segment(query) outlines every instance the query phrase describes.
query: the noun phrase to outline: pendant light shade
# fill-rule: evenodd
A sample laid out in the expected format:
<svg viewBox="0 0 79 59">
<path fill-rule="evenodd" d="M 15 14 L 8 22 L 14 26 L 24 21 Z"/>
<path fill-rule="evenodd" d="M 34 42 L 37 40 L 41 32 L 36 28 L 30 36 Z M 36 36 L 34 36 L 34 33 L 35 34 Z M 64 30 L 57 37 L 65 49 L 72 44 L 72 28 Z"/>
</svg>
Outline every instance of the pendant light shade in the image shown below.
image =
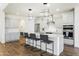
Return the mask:
<svg viewBox="0 0 79 59">
<path fill-rule="evenodd" d="M 47 3 L 43 3 L 43 4 L 45 8 L 43 13 L 43 17 L 44 16 L 47 18 L 48 22 L 47 23 L 48 25 L 53 23 L 54 25 L 55 23 L 53 20 L 53 15 L 51 15 L 51 13 L 48 7 L 49 4 Z"/>
<path fill-rule="evenodd" d="M 32 9 L 27 9 L 30 11 L 32 11 Z"/>
</svg>

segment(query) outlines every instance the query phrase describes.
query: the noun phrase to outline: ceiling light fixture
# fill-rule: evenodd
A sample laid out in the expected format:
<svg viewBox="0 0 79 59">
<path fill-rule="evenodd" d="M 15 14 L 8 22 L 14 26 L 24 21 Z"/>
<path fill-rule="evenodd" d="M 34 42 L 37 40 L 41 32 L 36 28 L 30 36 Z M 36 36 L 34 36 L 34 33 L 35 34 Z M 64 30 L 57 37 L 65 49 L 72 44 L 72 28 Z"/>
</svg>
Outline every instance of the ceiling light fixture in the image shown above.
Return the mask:
<svg viewBox="0 0 79 59">
<path fill-rule="evenodd" d="M 44 12 L 44 16 L 47 17 L 48 21 L 47 23 L 48 25 L 51 24 L 55 24 L 54 20 L 53 22 L 53 15 L 51 16 L 50 12 L 49 8 L 50 10 L 49 6 L 51 5 L 47 3 L 43 3 L 44 7 L 45 7 Z M 51 17 L 52 19 L 48 18 Z"/>
<path fill-rule="evenodd" d="M 27 9 L 30 11 L 32 11 L 32 9 Z"/>
<path fill-rule="evenodd" d="M 33 19 L 32 13 L 32 9 L 28 9 L 29 13 L 28 14 L 29 19 Z"/>
<path fill-rule="evenodd" d="M 47 5 L 47 3 L 43 3 L 43 5 Z"/>
<path fill-rule="evenodd" d="M 28 9 L 30 13 L 32 13 L 32 9 Z"/>
<path fill-rule="evenodd" d="M 45 3 L 43 3 L 43 5 L 49 7 L 50 5 L 51 4 Z"/>
</svg>

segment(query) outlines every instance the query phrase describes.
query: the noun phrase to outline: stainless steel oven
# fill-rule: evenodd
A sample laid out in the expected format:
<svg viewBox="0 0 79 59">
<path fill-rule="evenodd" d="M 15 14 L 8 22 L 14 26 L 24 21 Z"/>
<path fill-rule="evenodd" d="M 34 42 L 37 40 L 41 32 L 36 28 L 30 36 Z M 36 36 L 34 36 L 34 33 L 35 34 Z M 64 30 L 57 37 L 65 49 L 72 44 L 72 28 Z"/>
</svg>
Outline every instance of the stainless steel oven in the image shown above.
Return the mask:
<svg viewBox="0 0 79 59">
<path fill-rule="evenodd" d="M 63 25 L 63 34 L 65 39 L 71 39 L 69 38 L 73 39 L 73 25 Z"/>
</svg>

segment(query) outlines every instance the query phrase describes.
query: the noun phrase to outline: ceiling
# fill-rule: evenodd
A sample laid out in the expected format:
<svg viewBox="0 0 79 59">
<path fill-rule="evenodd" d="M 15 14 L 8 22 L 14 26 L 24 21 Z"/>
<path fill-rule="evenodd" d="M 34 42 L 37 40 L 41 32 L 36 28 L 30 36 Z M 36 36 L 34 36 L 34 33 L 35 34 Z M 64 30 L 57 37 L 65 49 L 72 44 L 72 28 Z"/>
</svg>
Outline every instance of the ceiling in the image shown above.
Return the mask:
<svg viewBox="0 0 79 59">
<path fill-rule="evenodd" d="M 40 11 L 41 13 L 44 8 L 45 10 L 45 6 L 41 3 L 9 3 L 5 10 L 6 14 L 14 14 L 23 15 L 27 15 L 29 13 L 28 10 L 29 8 L 32 9 L 32 14 L 36 16 L 39 15 Z M 50 11 L 51 14 L 52 12 L 52 14 L 66 11 L 70 10 L 76 6 L 77 5 L 79 4 L 76 3 L 50 3 L 50 6 L 48 7 Z M 59 9 L 58 10 L 58 11 L 55 10 Z"/>
</svg>

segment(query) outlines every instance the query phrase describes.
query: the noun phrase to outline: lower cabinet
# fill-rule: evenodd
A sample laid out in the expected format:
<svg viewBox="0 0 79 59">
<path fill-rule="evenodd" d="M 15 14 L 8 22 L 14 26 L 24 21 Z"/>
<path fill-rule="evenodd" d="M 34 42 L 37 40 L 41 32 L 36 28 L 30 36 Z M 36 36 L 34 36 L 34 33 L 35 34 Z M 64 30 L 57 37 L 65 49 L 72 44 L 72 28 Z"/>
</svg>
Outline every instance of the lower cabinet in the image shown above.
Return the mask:
<svg viewBox="0 0 79 59">
<path fill-rule="evenodd" d="M 11 33 L 6 33 L 5 36 L 6 36 L 5 41 L 8 42 L 15 41 L 19 40 L 19 36 L 20 36 L 19 32 L 13 32 Z"/>
<path fill-rule="evenodd" d="M 74 40 L 70 39 L 64 39 L 64 44 L 70 45 L 74 45 Z"/>
</svg>

